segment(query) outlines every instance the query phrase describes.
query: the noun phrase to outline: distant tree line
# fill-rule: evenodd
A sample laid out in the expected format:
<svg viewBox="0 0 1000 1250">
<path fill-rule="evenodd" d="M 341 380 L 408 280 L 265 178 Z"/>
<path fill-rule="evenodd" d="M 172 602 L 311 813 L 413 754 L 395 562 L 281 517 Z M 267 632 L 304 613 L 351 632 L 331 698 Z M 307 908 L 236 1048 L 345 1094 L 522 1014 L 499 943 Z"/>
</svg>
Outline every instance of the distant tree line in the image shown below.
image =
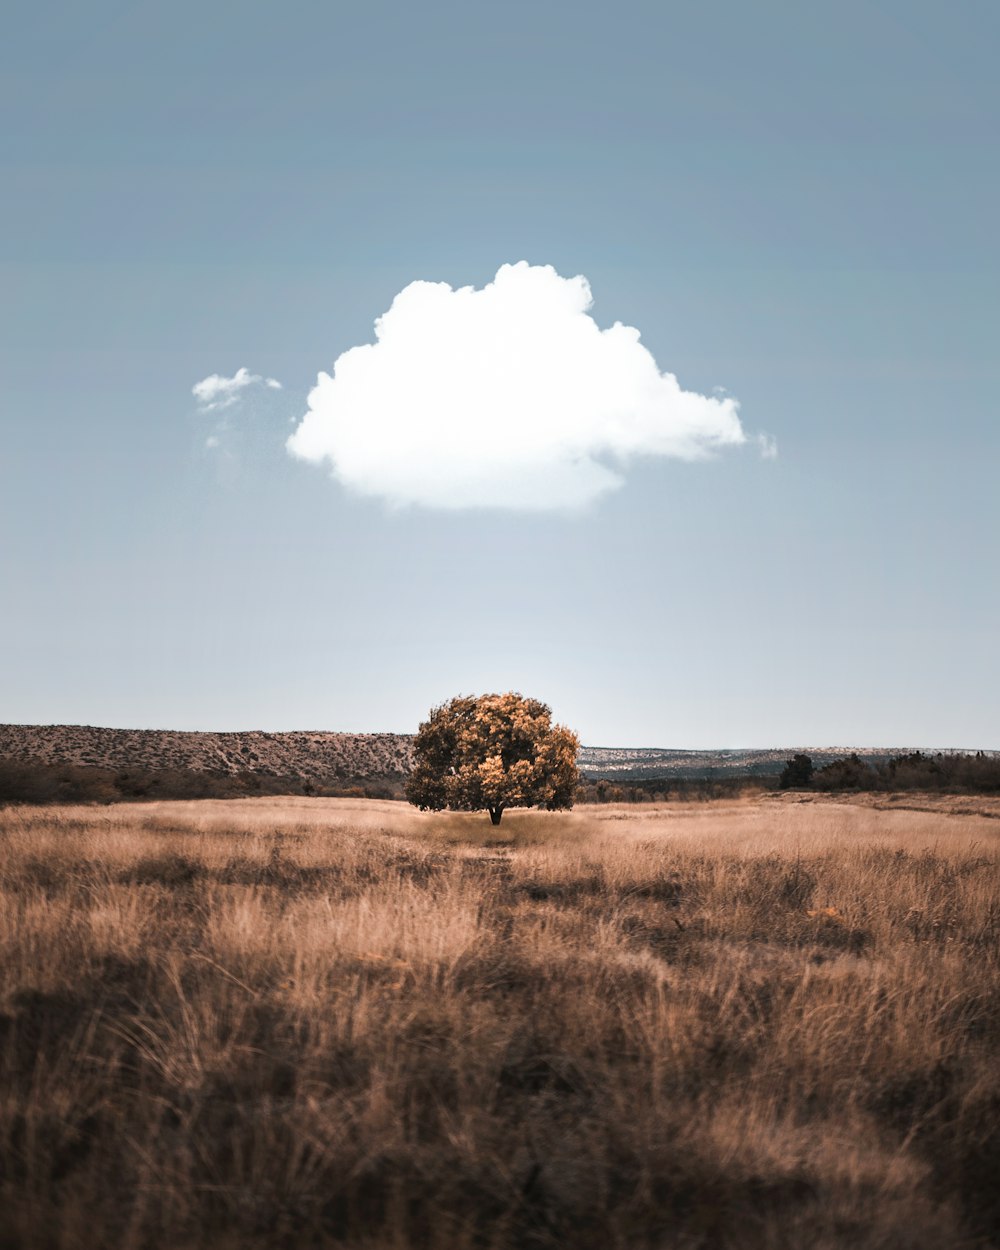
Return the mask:
<svg viewBox="0 0 1000 1250">
<path fill-rule="evenodd" d="M 48 764 L 7 760 L 0 762 L 0 803 L 103 803 L 152 800 L 230 799 L 282 795 L 392 799 L 404 798 L 403 777 L 370 778 L 332 777 L 321 782 L 262 772 L 236 772 L 185 769 L 108 769 L 97 766 Z M 732 777 L 721 779 L 679 778 L 655 778 L 581 781 L 576 790 L 575 803 L 641 803 L 673 801 L 703 801 L 736 796 L 749 790 L 773 789 L 777 782 L 777 774 L 770 777 Z"/>
<path fill-rule="evenodd" d="M 262 772 L 243 771 L 238 773 L 188 769 L 108 769 L 94 766 L 41 764 L 37 761 L 0 761 L 0 803 L 107 803 L 125 801 L 219 798 L 224 799 L 284 795 L 391 799 L 402 797 L 402 779 L 335 777 L 320 782 Z"/>
<path fill-rule="evenodd" d="M 1000 793 L 1000 757 L 982 752 L 971 754 L 945 753 L 927 754 L 917 751 L 874 763 L 866 762 L 855 753 L 816 769 L 807 754 L 795 754 L 786 764 L 778 780 L 779 789 L 809 789 L 817 791 L 936 791 L 954 793 Z"/>
<path fill-rule="evenodd" d="M 745 793 L 773 789 L 777 783 L 777 774 L 769 776 L 763 775 L 704 778 L 690 777 L 623 779 L 615 781 L 604 779 L 582 781 L 577 788 L 575 799 L 577 804 L 636 803 L 679 801 L 706 801 L 714 799 L 737 797 Z"/>
</svg>

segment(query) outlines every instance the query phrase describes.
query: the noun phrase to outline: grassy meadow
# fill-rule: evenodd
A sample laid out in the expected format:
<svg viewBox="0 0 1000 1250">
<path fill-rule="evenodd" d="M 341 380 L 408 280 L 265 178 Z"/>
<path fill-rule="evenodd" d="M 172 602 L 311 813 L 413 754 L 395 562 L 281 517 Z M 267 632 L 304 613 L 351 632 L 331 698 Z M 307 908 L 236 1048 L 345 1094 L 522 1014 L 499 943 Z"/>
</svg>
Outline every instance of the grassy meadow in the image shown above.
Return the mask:
<svg viewBox="0 0 1000 1250">
<path fill-rule="evenodd" d="M 897 809 L 881 795 L 877 804 L 766 797 L 730 802 L 587 808 L 570 813 L 509 812 L 495 829 L 485 815 L 421 814 L 398 802 L 295 798 L 0 810 L 0 1249 L 346 1247 L 352 1250 L 616 1250 L 783 1247 L 919 1250 L 1000 1245 L 1000 803 L 908 797 Z"/>
</svg>

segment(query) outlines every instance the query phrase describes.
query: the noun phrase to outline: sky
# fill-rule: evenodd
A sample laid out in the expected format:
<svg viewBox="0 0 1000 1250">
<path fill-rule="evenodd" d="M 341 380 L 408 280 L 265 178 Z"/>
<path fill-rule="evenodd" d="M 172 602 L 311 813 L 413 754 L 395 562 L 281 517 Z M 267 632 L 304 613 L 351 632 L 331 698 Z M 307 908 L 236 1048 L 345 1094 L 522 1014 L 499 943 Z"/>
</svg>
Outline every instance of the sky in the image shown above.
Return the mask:
<svg viewBox="0 0 1000 1250">
<path fill-rule="evenodd" d="M 986 2 L 703 2 L 309 3 L 12 3 L 0 52 L 0 405 L 0 721 L 150 728 L 409 731 L 452 694 L 514 689 L 543 700 L 589 744 L 683 748 L 824 745 L 1000 747 L 1000 489 L 997 377 L 1000 87 L 994 65 L 1000 10 Z"/>
</svg>

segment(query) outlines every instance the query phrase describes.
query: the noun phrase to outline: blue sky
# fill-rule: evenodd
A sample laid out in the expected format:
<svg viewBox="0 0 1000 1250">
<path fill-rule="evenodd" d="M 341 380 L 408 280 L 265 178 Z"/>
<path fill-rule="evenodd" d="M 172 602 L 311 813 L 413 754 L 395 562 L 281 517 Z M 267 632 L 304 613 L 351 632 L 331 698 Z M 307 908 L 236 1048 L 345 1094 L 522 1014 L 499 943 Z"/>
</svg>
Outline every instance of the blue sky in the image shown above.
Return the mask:
<svg viewBox="0 0 1000 1250">
<path fill-rule="evenodd" d="M 455 694 L 514 688 L 543 699 L 589 743 L 686 747 L 814 744 L 998 746 L 1000 441 L 995 399 L 998 314 L 997 8 L 990 4 L 506 3 L 199 5 L 181 3 L 14 4 L 0 52 L 3 395 L 0 720 L 151 727 L 412 730 L 431 705 Z M 597 325 L 627 324 L 686 391 L 736 396 L 747 442 L 700 461 L 637 454 L 622 468 L 624 484 L 576 511 L 402 506 L 352 490 L 286 450 L 319 373 L 373 336 L 373 323 L 415 279 L 484 288 L 503 264 L 525 261 L 589 279 Z M 283 385 L 247 387 L 226 410 L 199 411 L 192 385 L 243 368 Z M 777 458 L 760 456 L 756 433 L 776 439 Z"/>
</svg>

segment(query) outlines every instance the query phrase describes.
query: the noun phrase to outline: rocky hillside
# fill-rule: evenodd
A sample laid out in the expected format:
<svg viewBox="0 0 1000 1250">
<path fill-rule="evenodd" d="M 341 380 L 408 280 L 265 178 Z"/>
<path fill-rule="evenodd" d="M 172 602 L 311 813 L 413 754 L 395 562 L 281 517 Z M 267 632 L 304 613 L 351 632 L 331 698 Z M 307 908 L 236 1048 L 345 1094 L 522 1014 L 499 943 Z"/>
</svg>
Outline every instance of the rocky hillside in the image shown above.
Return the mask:
<svg viewBox="0 0 1000 1250">
<path fill-rule="evenodd" d="M 138 769 L 146 771 L 207 772 L 232 776 L 251 773 L 324 785 L 334 781 L 398 778 L 410 772 L 413 739 L 409 735 L 314 732 L 271 733 L 258 731 L 224 733 L 113 729 L 85 726 L 44 726 L 0 725 L 0 760 L 109 769 Z"/>
</svg>

